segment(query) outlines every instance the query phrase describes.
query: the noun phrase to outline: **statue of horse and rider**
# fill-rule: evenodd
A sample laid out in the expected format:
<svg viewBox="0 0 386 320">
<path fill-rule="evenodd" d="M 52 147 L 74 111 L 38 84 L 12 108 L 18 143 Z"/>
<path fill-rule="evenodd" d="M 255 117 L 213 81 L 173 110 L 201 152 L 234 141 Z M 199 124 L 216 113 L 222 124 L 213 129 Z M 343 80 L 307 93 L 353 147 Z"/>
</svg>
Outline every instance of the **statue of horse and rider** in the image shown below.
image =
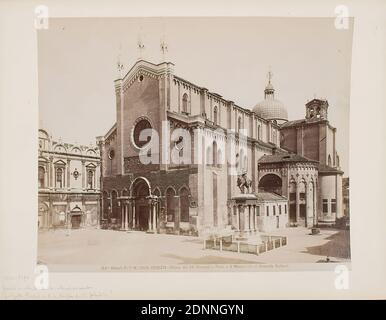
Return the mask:
<svg viewBox="0 0 386 320">
<path fill-rule="evenodd" d="M 245 172 L 244 172 L 240 175 L 238 175 L 237 180 L 237 185 L 239 188 L 242 194 L 244 194 L 247 189 L 247 193 L 250 193 L 250 189 L 252 186 L 252 180 L 247 177 L 247 173 Z"/>
</svg>

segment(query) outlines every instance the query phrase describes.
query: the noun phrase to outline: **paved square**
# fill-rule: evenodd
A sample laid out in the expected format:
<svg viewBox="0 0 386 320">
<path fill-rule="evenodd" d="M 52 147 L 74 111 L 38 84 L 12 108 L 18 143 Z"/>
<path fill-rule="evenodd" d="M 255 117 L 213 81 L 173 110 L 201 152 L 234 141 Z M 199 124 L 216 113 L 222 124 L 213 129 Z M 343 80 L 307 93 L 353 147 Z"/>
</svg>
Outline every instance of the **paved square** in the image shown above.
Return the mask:
<svg viewBox="0 0 386 320">
<path fill-rule="evenodd" d="M 134 231 L 125 232 L 120 231 L 89 229 L 73 230 L 53 230 L 40 232 L 38 239 L 38 262 L 48 265 L 93 265 L 97 266 L 108 265 L 164 265 L 187 264 L 227 264 L 270 263 L 312 263 L 325 261 L 328 255 L 332 261 L 349 261 L 349 236 L 347 231 L 322 229 L 320 235 L 310 235 L 308 229 L 299 227 L 279 230 L 273 235 L 284 235 L 288 237 L 288 245 L 269 251 L 258 256 L 250 254 L 210 250 L 203 250 L 203 239 L 196 237 L 161 234 L 148 234 L 144 232 Z"/>
</svg>

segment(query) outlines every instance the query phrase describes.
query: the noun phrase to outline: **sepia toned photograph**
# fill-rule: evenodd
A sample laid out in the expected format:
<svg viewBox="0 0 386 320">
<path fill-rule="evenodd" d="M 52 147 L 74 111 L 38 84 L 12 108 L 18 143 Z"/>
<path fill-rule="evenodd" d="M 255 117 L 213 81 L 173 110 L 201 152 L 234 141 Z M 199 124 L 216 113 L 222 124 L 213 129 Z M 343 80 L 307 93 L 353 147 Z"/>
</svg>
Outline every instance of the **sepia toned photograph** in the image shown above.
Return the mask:
<svg viewBox="0 0 386 320">
<path fill-rule="evenodd" d="M 335 18 L 286 17 L 178 17 L 128 18 L 50 18 L 49 28 L 37 31 L 39 128 L 38 161 L 37 264 L 47 266 L 52 271 L 223 271 L 323 270 L 351 262 L 350 237 L 350 196 L 349 140 L 351 59 L 354 18 L 347 19 L 347 25 L 337 26 Z"/>
</svg>

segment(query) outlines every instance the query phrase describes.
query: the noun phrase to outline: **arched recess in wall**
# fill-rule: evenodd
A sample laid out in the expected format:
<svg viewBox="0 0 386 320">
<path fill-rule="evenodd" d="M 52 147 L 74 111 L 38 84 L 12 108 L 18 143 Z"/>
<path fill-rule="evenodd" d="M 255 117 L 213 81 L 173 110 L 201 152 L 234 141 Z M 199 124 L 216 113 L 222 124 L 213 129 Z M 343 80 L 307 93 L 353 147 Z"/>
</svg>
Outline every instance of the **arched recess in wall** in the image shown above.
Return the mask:
<svg viewBox="0 0 386 320">
<path fill-rule="evenodd" d="M 44 188 L 46 184 L 45 177 L 46 171 L 44 166 L 39 166 L 38 169 L 38 184 L 39 188 Z"/>
<path fill-rule="evenodd" d="M 282 195 L 282 178 L 275 174 L 266 174 L 260 179 L 258 187 L 259 191 L 264 192 L 269 192 L 277 194 Z"/>
<path fill-rule="evenodd" d="M 189 222 L 189 192 L 187 188 L 186 187 L 182 187 L 184 188 L 181 188 L 179 193 L 180 197 L 180 212 L 181 222 Z"/>
<path fill-rule="evenodd" d="M 182 111 L 186 113 L 188 113 L 188 97 L 187 93 L 184 93 L 182 99 Z"/>
<path fill-rule="evenodd" d="M 212 162 L 213 166 L 216 166 L 218 162 L 217 156 L 218 158 L 217 149 L 217 142 L 215 141 L 213 141 L 212 148 Z"/>
<path fill-rule="evenodd" d="M 206 165 L 212 165 L 213 163 L 213 155 L 212 146 L 208 146 L 206 152 Z"/>
<path fill-rule="evenodd" d="M 242 129 L 241 116 L 239 116 L 238 119 L 237 130 L 239 134 L 241 129 Z"/>
<path fill-rule="evenodd" d="M 175 195 L 176 195 L 175 191 L 172 187 L 168 187 L 165 194 L 166 196 L 166 206 L 167 222 L 174 222 L 175 220 L 176 203 L 176 199 Z"/>
<path fill-rule="evenodd" d="M 328 166 L 331 166 L 331 156 L 329 153 L 328 158 Z"/>
<path fill-rule="evenodd" d="M 105 191 L 103 191 L 102 197 L 103 213 L 102 211 L 103 216 L 102 218 L 104 219 L 108 218 L 109 212 L 108 213 L 109 207 L 109 200 L 108 193 Z"/>
<path fill-rule="evenodd" d="M 111 193 L 112 212 L 111 218 L 112 218 L 116 219 L 118 216 L 119 207 L 118 206 L 118 192 L 115 190 L 114 189 Z"/>
</svg>

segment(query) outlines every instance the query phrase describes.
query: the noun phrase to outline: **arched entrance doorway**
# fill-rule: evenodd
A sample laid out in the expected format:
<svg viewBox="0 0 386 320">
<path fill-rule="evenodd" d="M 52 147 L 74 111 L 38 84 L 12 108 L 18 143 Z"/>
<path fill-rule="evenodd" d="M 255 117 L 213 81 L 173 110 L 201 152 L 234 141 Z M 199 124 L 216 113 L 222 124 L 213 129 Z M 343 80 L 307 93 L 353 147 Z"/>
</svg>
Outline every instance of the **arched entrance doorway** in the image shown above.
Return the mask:
<svg viewBox="0 0 386 320">
<path fill-rule="evenodd" d="M 135 199 L 135 201 L 136 221 L 135 223 L 136 229 L 144 231 L 148 229 L 149 221 L 149 202 L 147 198 L 150 194 L 149 193 L 149 188 L 147 184 L 146 184 L 144 180 L 139 180 L 135 185 L 133 190 L 133 194 Z"/>
<path fill-rule="evenodd" d="M 282 195 L 282 180 L 278 175 L 274 174 L 269 174 L 265 175 L 260 179 L 258 187 L 259 191 L 264 192 L 269 192 L 277 194 Z"/>
<path fill-rule="evenodd" d="M 50 218 L 49 209 L 47 205 L 45 203 L 41 202 L 40 204 L 39 202 L 38 217 L 38 229 L 41 229 L 49 227 L 50 221 L 49 222 Z"/>
<path fill-rule="evenodd" d="M 140 177 L 135 179 L 131 185 L 130 189 L 132 208 L 132 212 L 130 220 L 132 221 L 132 225 L 134 230 L 139 230 L 151 232 L 157 232 L 159 222 L 158 215 L 158 197 L 151 194 L 151 190 L 150 183 L 146 178 Z"/>
</svg>

